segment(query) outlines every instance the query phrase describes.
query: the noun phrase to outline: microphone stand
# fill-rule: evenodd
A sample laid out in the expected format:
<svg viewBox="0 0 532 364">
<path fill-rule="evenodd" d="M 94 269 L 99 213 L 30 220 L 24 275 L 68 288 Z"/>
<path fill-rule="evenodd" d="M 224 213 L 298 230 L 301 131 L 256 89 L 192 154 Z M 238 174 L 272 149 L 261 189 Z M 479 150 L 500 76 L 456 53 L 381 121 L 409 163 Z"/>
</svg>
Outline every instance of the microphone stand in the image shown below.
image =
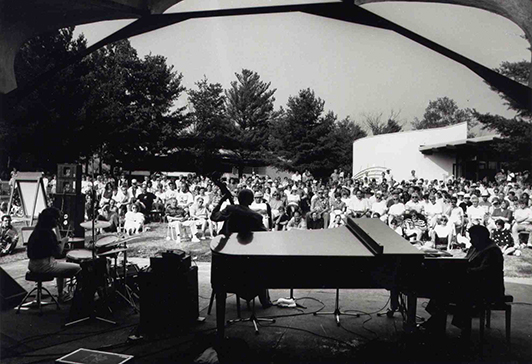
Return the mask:
<svg viewBox="0 0 532 364">
<path fill-rule="evenodd" d="M 91 207 L 92 217 L 91 221 L 92 245 L 92 261 L 88 263 L 93 265 L 93 269 L 96 269 L 96 258 L 97 260 L 96 252 L 95 229 L 95 221 L 97 217 L 96 212 L 95 206 L 96 192 L 94 186 L 94 158 L 92 158 L 92 174 L 91 199 Z M 63 325 L 63 327 L 68 327 L 82 322 L 89 321 L 94 321 L 96 320 L 109 323 L 114 325 L 118 324 L 114 321 L 110 320 L 97 316 L 95 311 L 93 307 L 94 299 L 94 292 L 91 298 L 90 306 L 93 312 L 88 316 L 77 320 L 71 321 Z M 105 299 L 107 302 L 107 292 L 105 292 Z M 108 305 L 107 306 L 108 310 L 112 313 L 112 311 Z M 96 291 L 99 289 L 96 287 Z M 106 260 L 108 258 L 103 258 Z M 107 266 L 107 260 L 106 263 Z"/>
</svg>

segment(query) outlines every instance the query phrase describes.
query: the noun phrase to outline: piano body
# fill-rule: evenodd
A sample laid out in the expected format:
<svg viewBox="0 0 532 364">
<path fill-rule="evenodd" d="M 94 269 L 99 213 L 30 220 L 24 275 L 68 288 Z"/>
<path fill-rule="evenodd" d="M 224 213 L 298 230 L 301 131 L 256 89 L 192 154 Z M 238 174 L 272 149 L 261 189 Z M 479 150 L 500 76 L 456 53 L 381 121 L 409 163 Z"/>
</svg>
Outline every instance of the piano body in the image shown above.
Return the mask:
<svg viewBox="0 0 532 364">
<path fill-rule="evenodd" d="M 225 320 L 225 303 L 228 292 L 238 292 L 264 288 L 344 288 L 348 289 L 361 288 L 382 288 L 398 291 L 409 291 L 421 268 L 424 258 L 424 253 L 414 247 L 378 219 L 349 219 L 346 226 L 332 229 L 259 232 L 244 234 L 233 234 L 229 237 L 219 236 L 212 240 L 211 286 L 216 295 L 218 336 L 223 339 Z M 415 327 L 416 296 L 409 293 L 407 321 L 405 328 L 409 331 Z"/>
</svg>

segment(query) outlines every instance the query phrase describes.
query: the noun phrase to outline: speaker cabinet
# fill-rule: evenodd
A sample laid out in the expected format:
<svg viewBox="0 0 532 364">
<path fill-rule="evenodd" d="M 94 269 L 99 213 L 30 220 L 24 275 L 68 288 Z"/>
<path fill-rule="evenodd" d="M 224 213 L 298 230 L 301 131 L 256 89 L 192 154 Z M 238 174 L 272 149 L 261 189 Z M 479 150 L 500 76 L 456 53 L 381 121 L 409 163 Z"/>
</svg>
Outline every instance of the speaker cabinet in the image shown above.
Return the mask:
<svg viewBox="0 0 532 364">
<path fill-rule="evenodd" d="M 6 272 L 0 267 L 0 310 L 6 310 L 12 308 L 20 304 L 20 303 L 28 292 L 23 288 Z"/>
<path fill-rule="evenodd" d="M 187 272 L 179 274 L 170 274 L 147 272 L 140 272 L 139 277 L 140 293 L 141 297 L 140 306 L 140 325 L 139 330 L 144 335 L 154 335 L 174 332 L 178 329 L 189 325 L 196 321 L 199 315 L 198 288 L 198 271 L 197 266 L 192 266 Z"/>
<path fill-rule="evenodd" d="M 64 194 L 55 194 L 53 206 L 62 211 L 63 215 L 60 222 L 60 230 L 64 235 L 68 229 L 72 233 L 77 237 L 84 237 L 85 230 L 79 224 L 84 221 L 84 209 L 85 201 L 84 196 L 80 194 L 76 195 Z"/>
<path fill-rule="evenodd" d="M 77 195 L 81 194 L 81 178 L 82 172 L 81 165 L 71 164 L 58 164 L 56 194 L 66 194 Z"/>
</svg>

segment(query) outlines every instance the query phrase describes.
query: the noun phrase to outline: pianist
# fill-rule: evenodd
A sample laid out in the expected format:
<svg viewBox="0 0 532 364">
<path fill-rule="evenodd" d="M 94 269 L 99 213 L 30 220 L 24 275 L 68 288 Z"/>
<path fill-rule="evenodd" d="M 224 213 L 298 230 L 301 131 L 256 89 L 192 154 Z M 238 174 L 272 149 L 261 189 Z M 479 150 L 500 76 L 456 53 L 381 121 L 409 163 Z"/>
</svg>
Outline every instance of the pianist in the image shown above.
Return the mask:
<svg viewBox="0 0 532 364">
<path fill-rule="evenodd" d="M 453 287 L 451 292 L 443 292 L 440 296 L 432 298 L 427 306 L 426 310 L 431 314 L 431 318 L 423 325 L 423 329 L 433 333 L 444 334 L 448 303 L 452 302 L 456 304 L 456 311 L 453 318 L 452 324 L 462 329 L 462 338 L 468 339 L 471 331 L 471 316 L 473 307 L 484 302 L 495 302 L 504 298 L 503 258 L 502 252 L 490 238 L 488 229 L 480 225 L 474 225 L 468 231 L 472 246 L 465 257 L 468 261 L 467 272 L 460 287 Z"/>
<path fill-rule="evenodd" d="M 248 189 L 242 189 L 238 195 L 238 205 L 228 205 L 225 209 L 220 210 L 224 201 L 230 197 L 228 194 L 225 194 L 214 208 L 211 214 L 210 219 L 215 222 L 223 222 L 223 226 L 220 232 L 222 234 L 228 236 L 232 233 L 237 233 L 244 234 L 255 231 L 268 231 L 264 225 L 262 215 L 254 211 L 249 207 L 253 201 L 254 197 L 254 193 Z M 270 300 L 268 289 L 264 289 L 258 294 L 260 302 L 264 308 L 270 307 L 272 304 Z"/>
</svg>

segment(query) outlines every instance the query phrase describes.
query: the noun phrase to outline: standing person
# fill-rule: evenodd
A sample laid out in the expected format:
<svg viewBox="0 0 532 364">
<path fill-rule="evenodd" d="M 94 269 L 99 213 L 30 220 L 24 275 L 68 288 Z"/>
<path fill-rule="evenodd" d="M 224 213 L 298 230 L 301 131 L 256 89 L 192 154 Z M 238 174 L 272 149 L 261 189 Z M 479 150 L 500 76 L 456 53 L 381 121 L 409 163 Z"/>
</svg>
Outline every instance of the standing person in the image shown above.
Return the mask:
<svg viewBox="0 0 532 364">
<path fill-rule="evenodd" d="M 59 240 L 54 230 L 58 225 L 58 221 L 60 217 L 60 212 L 55 208 L 51 207 L 43 210 L 39 215 L 37 224 L 28 241 L 27 252 L 29 260 L 28 268 L 31 272 L 38 273 L 45 273 L 56 277 L 57 283 L 58 297 L 60 302 L 64 302 L 69 301 L 72 297 L 63 293 L 64 282 L 64 278 L 68 277 L 72 277 L 80 271 L 80 265 L 73 263 L 59 262 L 55 261 L 55 256 L 60 255 L 68 238 L 68 236 Z"/>
<path fill-rule="evenodd" d="M 254 197 L 253 191 L 246 189 L 242 189 L 238 195 L 238 205 L 229 205 L 221 211 L 220 209 L 224 201 L 230 197 L 228 194 L 225 194 L 214 208 L 210 217 L 212 221 L 219 221 L 224 223 L 220 233 L 228 236 L 232 233 L 247 233 L 257 231 L 267 231 L 267 228 L 264 226 L 262 216 L 258 213 L 254 211 L 249 207 L 253 201 Z M 264 289 L 258 295 L 263 308 L 267 308 L 272 306 L 268 290 Z"/>
<path fill-rule="evenodd" d="M 18 233 L 11 224 L 11 216 L 8 214 L 4 214 L 1 219 L 0 238 L 0 255 L 4 255 L 11 254 L 14 250 L 16 246 L 19 239 Z"/>
</svg>

